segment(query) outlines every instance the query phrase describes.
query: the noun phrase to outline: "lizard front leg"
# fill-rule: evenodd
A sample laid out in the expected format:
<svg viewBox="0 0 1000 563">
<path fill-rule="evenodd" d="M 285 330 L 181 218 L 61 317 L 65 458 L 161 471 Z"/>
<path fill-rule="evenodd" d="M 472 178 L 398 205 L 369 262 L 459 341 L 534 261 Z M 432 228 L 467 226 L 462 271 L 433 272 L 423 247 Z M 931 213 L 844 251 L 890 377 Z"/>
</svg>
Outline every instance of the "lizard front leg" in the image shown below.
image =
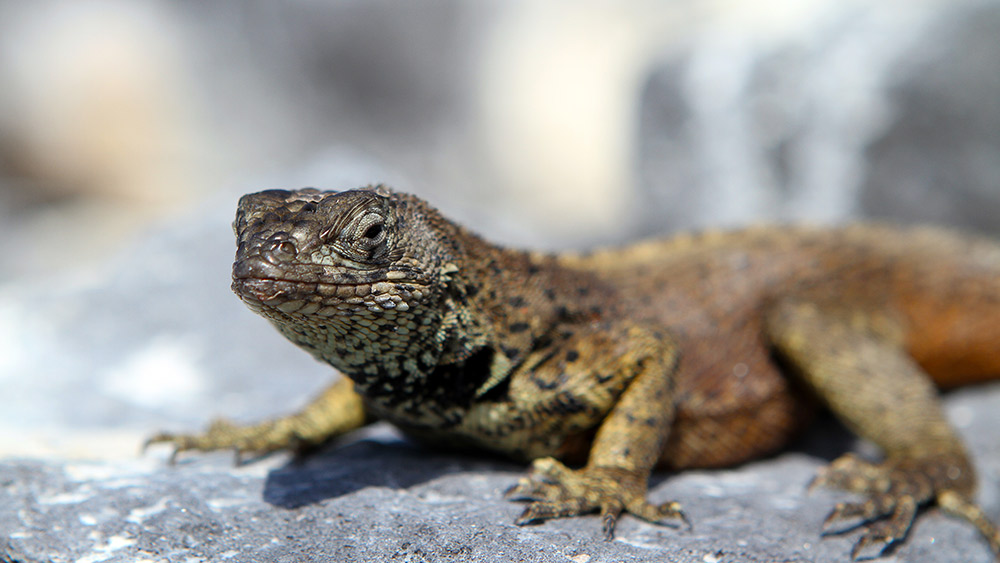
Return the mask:
<svg viewBox="0 0 1000 563">
<path fill-rule="evenodd" d="M 648 521 L 659 523 L 671 520 L 686 521 L 677 501 L 654 505 L 646 499 L 649 475 L 660 456 L 674 418 L 673 382 L 678 359 L 676 349 L 661 335 L 634 328 L 627 331 L 628 342 L 617 344 L 629 352 L 612 359 L 617 363 L 616 376 L 631 379 L 598 428 L 590 450 L 587 465 L 579 470 L 570 469 L 550 456 L 534 460 L 532 477 L 523 479 L 508 492 L 508 499 L 531 501 L 515 523 L 521 525 L 547 519 L 598 512 L 602 515 L 604 536 L 612 540 L 616 521 L 624 511 Z M 575 348 L 592 351 L 601 356 L 590 359 L 582 357 L 562 370 L 591 372 L 600 371 L 609 351 L 607 343 L 589 342 Z M 565 373 L 561 375 L 571 394 L 574 382 L 587 382 L 588 375 Z"/>
<path fill-rule="evenodd" d="M 863 502 L 838 504 L 823 524 L 825 533 L 842 533 L 861 526 L 866 530 L 851 552 L 854 559 L 874 557 L 905 538 L 920 507 L 932 503 L 971 522 L 981 531 L 995 553 L 1000 555 L 1000 533 L 972 500 L 977 480 L 963 444 L 945 418 L 933 383 L 902 347 L 902 330 L 889 318 L 882 316 L 838 313 L 809 304 L 789 302 L 776 305 L 767 318 L 767 332 L 779 354 L 789 362 L 796 373 L 810 385 L 842 421 L 858 435 L 875 443 L 886 453 L 882 463 L 868 463 L 848 453 L 820 472 L 813 484 L 840 488 L 868 497 Z"/>
<path fill-rule="evenodd" d="M 367 420 L 361 397 L 354 391 L 354 384 L 348 378 L 341 378 L 326 389 L 298 413 L 246 426 L 240 426 L 221 419 L 214 421 L 203 434 L 184 434 L 160 433 L 147 440 L 146 445 L 157 443 L 168 443 L 174 446 L 171 461 L 181 452 L 190 450 L 207 451 L 233 448 L 240 458 L 245 454 L 263 454 L 286 448 L 299 448 L 320 443 L 328 439 L 361 427 Z"/>
</svg>

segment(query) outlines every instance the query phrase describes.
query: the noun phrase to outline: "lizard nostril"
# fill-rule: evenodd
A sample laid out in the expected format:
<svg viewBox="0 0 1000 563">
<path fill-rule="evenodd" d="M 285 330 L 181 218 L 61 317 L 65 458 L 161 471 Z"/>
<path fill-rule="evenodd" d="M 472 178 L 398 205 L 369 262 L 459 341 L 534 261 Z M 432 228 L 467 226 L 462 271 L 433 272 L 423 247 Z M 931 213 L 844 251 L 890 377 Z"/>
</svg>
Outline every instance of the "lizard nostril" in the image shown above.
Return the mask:
<svg viewBox="0 0 1000 563">
<path fill-rule="evenodd" d="M 288 236 L 283 234 L 280 236 L 275 236 L 265 243 L 259 254 L 263 259 L 272 264 L 277 264 L 290 261 L 297 255 L 297 248 L 294 242 L 285 237 Z"/>
<path fill-rule="evenodd" d="M 274 252 L 284 256 L 282 257 L 291 257 L 295 255 L 297 250 L 295 246 L 292 242 L 288 241 L 284 241 L 277 244 L 273 249 Z"/>
</svg>

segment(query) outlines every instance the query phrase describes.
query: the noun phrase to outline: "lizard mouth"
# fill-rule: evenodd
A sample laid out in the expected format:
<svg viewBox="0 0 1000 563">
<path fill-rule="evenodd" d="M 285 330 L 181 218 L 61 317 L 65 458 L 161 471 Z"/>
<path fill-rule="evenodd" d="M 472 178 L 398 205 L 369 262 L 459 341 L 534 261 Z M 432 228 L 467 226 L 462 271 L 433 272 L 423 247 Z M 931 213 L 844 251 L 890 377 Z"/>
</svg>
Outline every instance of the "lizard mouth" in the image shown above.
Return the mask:
<svg viewBox="0 0 1000 563">
<path fill-rule="evenodd" d="M 338 275 L 312 269 L 296 272 L 274 268 L 262 260 L 245 260 L 234 263 L 232 289 L 248 307 L 258 312 L 272 309 L 287 313 L 303 313 L 321 311 L 327 315 L 333 314 L 333 308 L 342 311 L 355 309 L 406 311 L 426 294 L 426 284 L 414 282 L 378 279 L 374 280 L 360 280 L 354 275 L 346 274 Z"/>
<path fill-rule="evenodd" d="M 358 292 L 370 294 L 370 289 L 362 285 L 352 286 L 280 279 L 234 278 L 231 288 L 250 309 L 273 318 L 276 312 L 291 314 L 331 316 L 340 314 L 350 314 L 351 310 L 368 308 L 372 299 L 357 296 Z"/>
<path fill-rule="evenodd" d="M 234 276 L 231 289 L 244 300 L 253 300 L 263 304 L 273 305 L 275 301 L 296 299 L 298 297 L 312 294 L 316 296 L 319 284 L 274 278 L 238 278 Z"/>
<path fill-rule="evenodd" d="M 301 271 L 292 271 L 287 265 L 280 266 L 260 257 L 247 257 L 234 262 L 232 272 L 232 290 L 245 301 L 255 301 L 262 304 L 273 305 L 275 301 L 286 300 L 293 300 L 299 297 L 317 293 L 319 282 L 318 272 L 297 268 Z"/>
</svg>

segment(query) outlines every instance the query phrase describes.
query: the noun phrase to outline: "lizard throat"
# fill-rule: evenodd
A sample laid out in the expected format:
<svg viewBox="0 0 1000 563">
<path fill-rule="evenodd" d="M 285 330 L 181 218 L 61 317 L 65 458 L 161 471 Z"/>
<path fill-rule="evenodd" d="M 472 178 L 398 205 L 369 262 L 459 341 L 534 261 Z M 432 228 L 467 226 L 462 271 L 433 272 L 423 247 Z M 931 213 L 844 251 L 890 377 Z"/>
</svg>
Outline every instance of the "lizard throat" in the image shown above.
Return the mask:
<svg viewBox="0 0 1000 563">
<path fill-rule="evenodd" d="M 268 279 L 233 279 L 233 289 L 251 309 L 269 319 L 284 336 L 313 355 L 317 359 L 334 367 L 353 380 L 371 409 L 382 417 L 410 428 L 444 428 L 460 423 L 467 407 L 490 374 L 493 355 L 489 347 L 460 353 L 449 351 L 450 340 L 442 327 L 441 308 L 430 306 L 424 301 L 393 301 L 401 294 L 398 290 L 383 294 L 373 284 L 367 294 L 357 286 L 329 285 Z M 409 290 L 411 298 L 417 290 L 413 288 Z"/>
</svg>

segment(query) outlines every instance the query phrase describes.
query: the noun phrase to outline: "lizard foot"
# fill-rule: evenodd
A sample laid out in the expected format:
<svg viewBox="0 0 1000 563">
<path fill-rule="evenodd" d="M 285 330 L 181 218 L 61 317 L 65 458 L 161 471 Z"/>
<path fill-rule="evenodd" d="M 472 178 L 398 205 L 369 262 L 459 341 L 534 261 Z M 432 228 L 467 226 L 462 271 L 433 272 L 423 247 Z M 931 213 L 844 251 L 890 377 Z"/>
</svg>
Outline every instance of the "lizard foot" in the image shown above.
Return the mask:
<svg viewBox="0 0 1000 563">
<path fill-rule="evenodd" d="M 618 468 L 589 466 L 579 470 L 572 470 L 553 458 L 541 458 L 534 461 L 532 468 L 532 476 L 523 478 L 505 494 L 507 499 L 531 501 L 515 522 L 518 526 L 555 518 L 581 515 L 599 511 L 601 515 L 605 540 L 613 540 L 615 524 L 624 510 L 645 520 L 655 523 L 664 523 L 678 520 L 691 527 L 678 502 L 668 502 L 658 505 L 650 504 L 646 499 L 646 476 Z"/>
<path fill-rule="evenodd" d="M 174 448 L 170 458 L 170 463 L 175 463 L 179 453 L 187 451 L 209 451 L 230 449 L 235 451 L 237 464 L 243 463 L 246 459 L 267 454 L 282 449 L 298 450 L 313 441 L 305 438 L 309 433 L 303 428 L 299 428 L 302 421 L 293 415 L 247 426 L 240 426 L 223 419 L 215 419 L 204 433 L 196 434 L 184 434 L 162 433 L 152 436 L 145 442 L 143 449 L 155 443 L 170 443 Z"/>
<path fill-rule="evenodd" d="M 1000 534 L 983 512 L 969 497 L 974 479 L 973 471 L 961 456 L 933 456 L 925 458 L 906 458 L 892 459 L 876 464 L 865 461 L 852 454 L 846 454 L 836 460 L 818 474 L 809 488 L 820 486 L 844 490 L 866 496 L 863 502 L 841 503 L 835 506 L 823 523 L 823 535 L 842 534 L 858 528 L 864 528 L 863 536 L 854 544 L 851 555 L 855 560 L 879 557 L 896 544 L 905 538 L 920 508 L 935 500 L 940 507 L 967 520 L 976 526 L 990 543 L 994 553 L 1000 553 Z"/>
</svg>

